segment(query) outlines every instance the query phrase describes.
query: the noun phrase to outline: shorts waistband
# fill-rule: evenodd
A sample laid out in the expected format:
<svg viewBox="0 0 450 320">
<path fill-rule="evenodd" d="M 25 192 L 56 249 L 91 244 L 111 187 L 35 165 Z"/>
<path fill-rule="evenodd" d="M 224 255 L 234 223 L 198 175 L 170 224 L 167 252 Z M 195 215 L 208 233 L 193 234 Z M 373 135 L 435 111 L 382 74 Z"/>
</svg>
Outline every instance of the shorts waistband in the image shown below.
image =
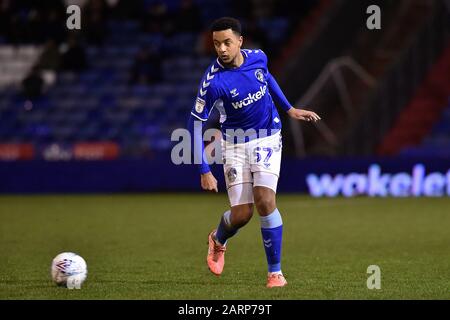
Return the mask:
<svg viewBox="0 0 450 320">
<path fill-rule="evenodd" d="M 227 133 L 223 132 L 222 133 L 222 139 L 227 142 L 229 143 L 238 144 L 246 143 L 252 141 L 256 139 L 260 139 L 268 137 L 273 136 L 281 132 L 281 129 L 263 129 L 265 130 L 260 130 L 253 133 L 248 134 L 248 131 L 242 131 L 241 135 L 239 131 L 236 135 L 236 130 L 235 130 L 233 135 L 227 135 Z"/>
</svg>

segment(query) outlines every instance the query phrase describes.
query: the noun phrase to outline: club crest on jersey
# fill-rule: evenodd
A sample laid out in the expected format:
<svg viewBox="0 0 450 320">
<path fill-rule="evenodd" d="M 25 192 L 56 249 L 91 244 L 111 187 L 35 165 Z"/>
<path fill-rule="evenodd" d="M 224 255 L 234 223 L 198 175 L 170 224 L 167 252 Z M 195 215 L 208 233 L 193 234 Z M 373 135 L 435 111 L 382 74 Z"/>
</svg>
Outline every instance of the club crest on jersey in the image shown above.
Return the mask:
<svg viewBox="0 0 450 320">
<path fill-rule="evenodd" d="M 230 183 L 234 182 L 236 180 L 237 176 L 237 170 L 234 168 L 230 168 L 227 173 L 227 177 Z"/>
<path fill-rule="evenodd" d="M 201 113 L 203 112 L 205 104 L 206 104 L 205 100 L 201 99 L 202 98 L 197 97 L 195 105 L 195 108 L 196 112 Z"/>
<path fill-rule="evenodd" d="M 260 81 L 261 83 L 265 83 L 264 75 L 262 70 L 260 69 L 259 69 L 255 71 L 255 76 L 259 82 Z"/>
</svg>

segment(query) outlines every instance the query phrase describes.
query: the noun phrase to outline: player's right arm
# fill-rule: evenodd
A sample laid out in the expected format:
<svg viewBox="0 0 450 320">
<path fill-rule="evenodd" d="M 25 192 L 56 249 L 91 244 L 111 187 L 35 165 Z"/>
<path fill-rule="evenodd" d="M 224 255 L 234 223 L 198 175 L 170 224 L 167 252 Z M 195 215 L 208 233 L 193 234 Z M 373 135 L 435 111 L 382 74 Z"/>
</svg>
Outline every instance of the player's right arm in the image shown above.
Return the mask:
<svg viewBox="0 0 450 320">
<path fill-rule="evenodd" d="M 203 138 L 202 133 L 203 122 L 191 114 L 189 118 L 188 125 L 188 129 L 191 135 L 191 150 L 193 151 L 194 159 L 201 159 L 201 163 L 197 165 L 201 178 L 201 186 L 204 190 L 209 191 L 213 191 L 218 192 L 217 181 L 211 172 L 210 168 L 206 160 L 204 150 L 205 150 Z"/>
<path fill-rule="evenodd" d="M 191 150 L 193 151 L 194 159 L 201 159 L 201 163 L 198 165 L 198 169 L 201 176 L 201 185 L 204 190 L 218 192 L 217 181 L 213 175 L 207 162 L 205 152 L 205 148 L 203 138 L 203 123 L 207 121 L 214 105 L 219 98 L 216 90 L 212 83 L 214 76 L 210 70 L 201 81 L 195 104 L 191 112 L 188 123 L 188 129 L 191 135 Z"/>
</svg>

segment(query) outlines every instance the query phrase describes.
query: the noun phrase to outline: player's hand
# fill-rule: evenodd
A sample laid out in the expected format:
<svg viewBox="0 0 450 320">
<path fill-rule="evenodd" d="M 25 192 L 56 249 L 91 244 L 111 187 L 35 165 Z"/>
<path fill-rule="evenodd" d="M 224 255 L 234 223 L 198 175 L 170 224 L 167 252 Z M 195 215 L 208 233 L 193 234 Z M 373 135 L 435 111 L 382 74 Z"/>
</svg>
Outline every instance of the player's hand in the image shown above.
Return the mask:
<svg viewBox="0 0 450 320">
<path fill-rule="evenodd" d="M 294 107 L 287 112 L 290 117 L 299 120 L 308 121 L 313 121 L 315 122 L 321 120 L 321 118 L 314 112 L 306 110 L 298 109 L 297 109 Z"/>
<path fill-rule="evenodd" d="M 201 185 L 204 190 L 209 191 L 215 191 L 216 193 L 218 192 L 217 181 L 211 172 L 206 173 L 201 175 Z"/>
</svg>

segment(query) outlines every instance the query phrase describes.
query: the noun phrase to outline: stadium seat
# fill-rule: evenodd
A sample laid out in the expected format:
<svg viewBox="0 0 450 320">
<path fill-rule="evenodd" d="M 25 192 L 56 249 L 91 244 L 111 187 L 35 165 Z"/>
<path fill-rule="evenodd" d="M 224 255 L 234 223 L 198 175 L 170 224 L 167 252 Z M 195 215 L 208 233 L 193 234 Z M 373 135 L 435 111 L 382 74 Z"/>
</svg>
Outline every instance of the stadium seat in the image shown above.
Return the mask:
<svg viewBox="0 0 450 320">
<path fill-rule="evenodd" d="M 44 98 L 33 101 L 32 108 L 18 92 L 18 86 L 43 49 L 43 45 L 0 45 L 0 139 L 29 139 L 37 143 L 52 142 L 52 138 L 60 142 L 91 140 L 102 138 L 115 140 L 136 145 L 125 145 L 124 148 L 136 149 L 140 137 L 151 141 L 148 146 L 167 151 L 170 132 L 175 128 L 185 126 L 187 116 L 191 110 L 198 88 L 199 83 L 207 67 L 212 61 L 210 56 L 199 55 L 196 48 L 199 33 L 179 31 L 168 34 L 156 32 L 148 32 L 141 29 L 141 22 L 137 20 L 111 20 L 107 24 L 108 31 L 102 45 L 86 43 L 85 52 L 90 66 L 80 73 L 64 71 L 57 72 L 56 82 L 45 94 Z M 144 46 L 162 53 L 162 80 L 156 84 L 130 84 L 131 70 L 138 52 Z M 216 18 L 227 14 L 229 6 L 228 1 L 215 3 L 205 0 L 195 0 L 201 15 L 208 23 Z M 270 36 L 278 41 L 286 26 L 286 21 L 281 18 L 261 22 L 266 29 L 279 28 Z M 168 10 L 172 13 L 179 9 L 179 0 L 166 1 Z M 146 1 L 147 6 L 156 1 Z"/>
</svg>

